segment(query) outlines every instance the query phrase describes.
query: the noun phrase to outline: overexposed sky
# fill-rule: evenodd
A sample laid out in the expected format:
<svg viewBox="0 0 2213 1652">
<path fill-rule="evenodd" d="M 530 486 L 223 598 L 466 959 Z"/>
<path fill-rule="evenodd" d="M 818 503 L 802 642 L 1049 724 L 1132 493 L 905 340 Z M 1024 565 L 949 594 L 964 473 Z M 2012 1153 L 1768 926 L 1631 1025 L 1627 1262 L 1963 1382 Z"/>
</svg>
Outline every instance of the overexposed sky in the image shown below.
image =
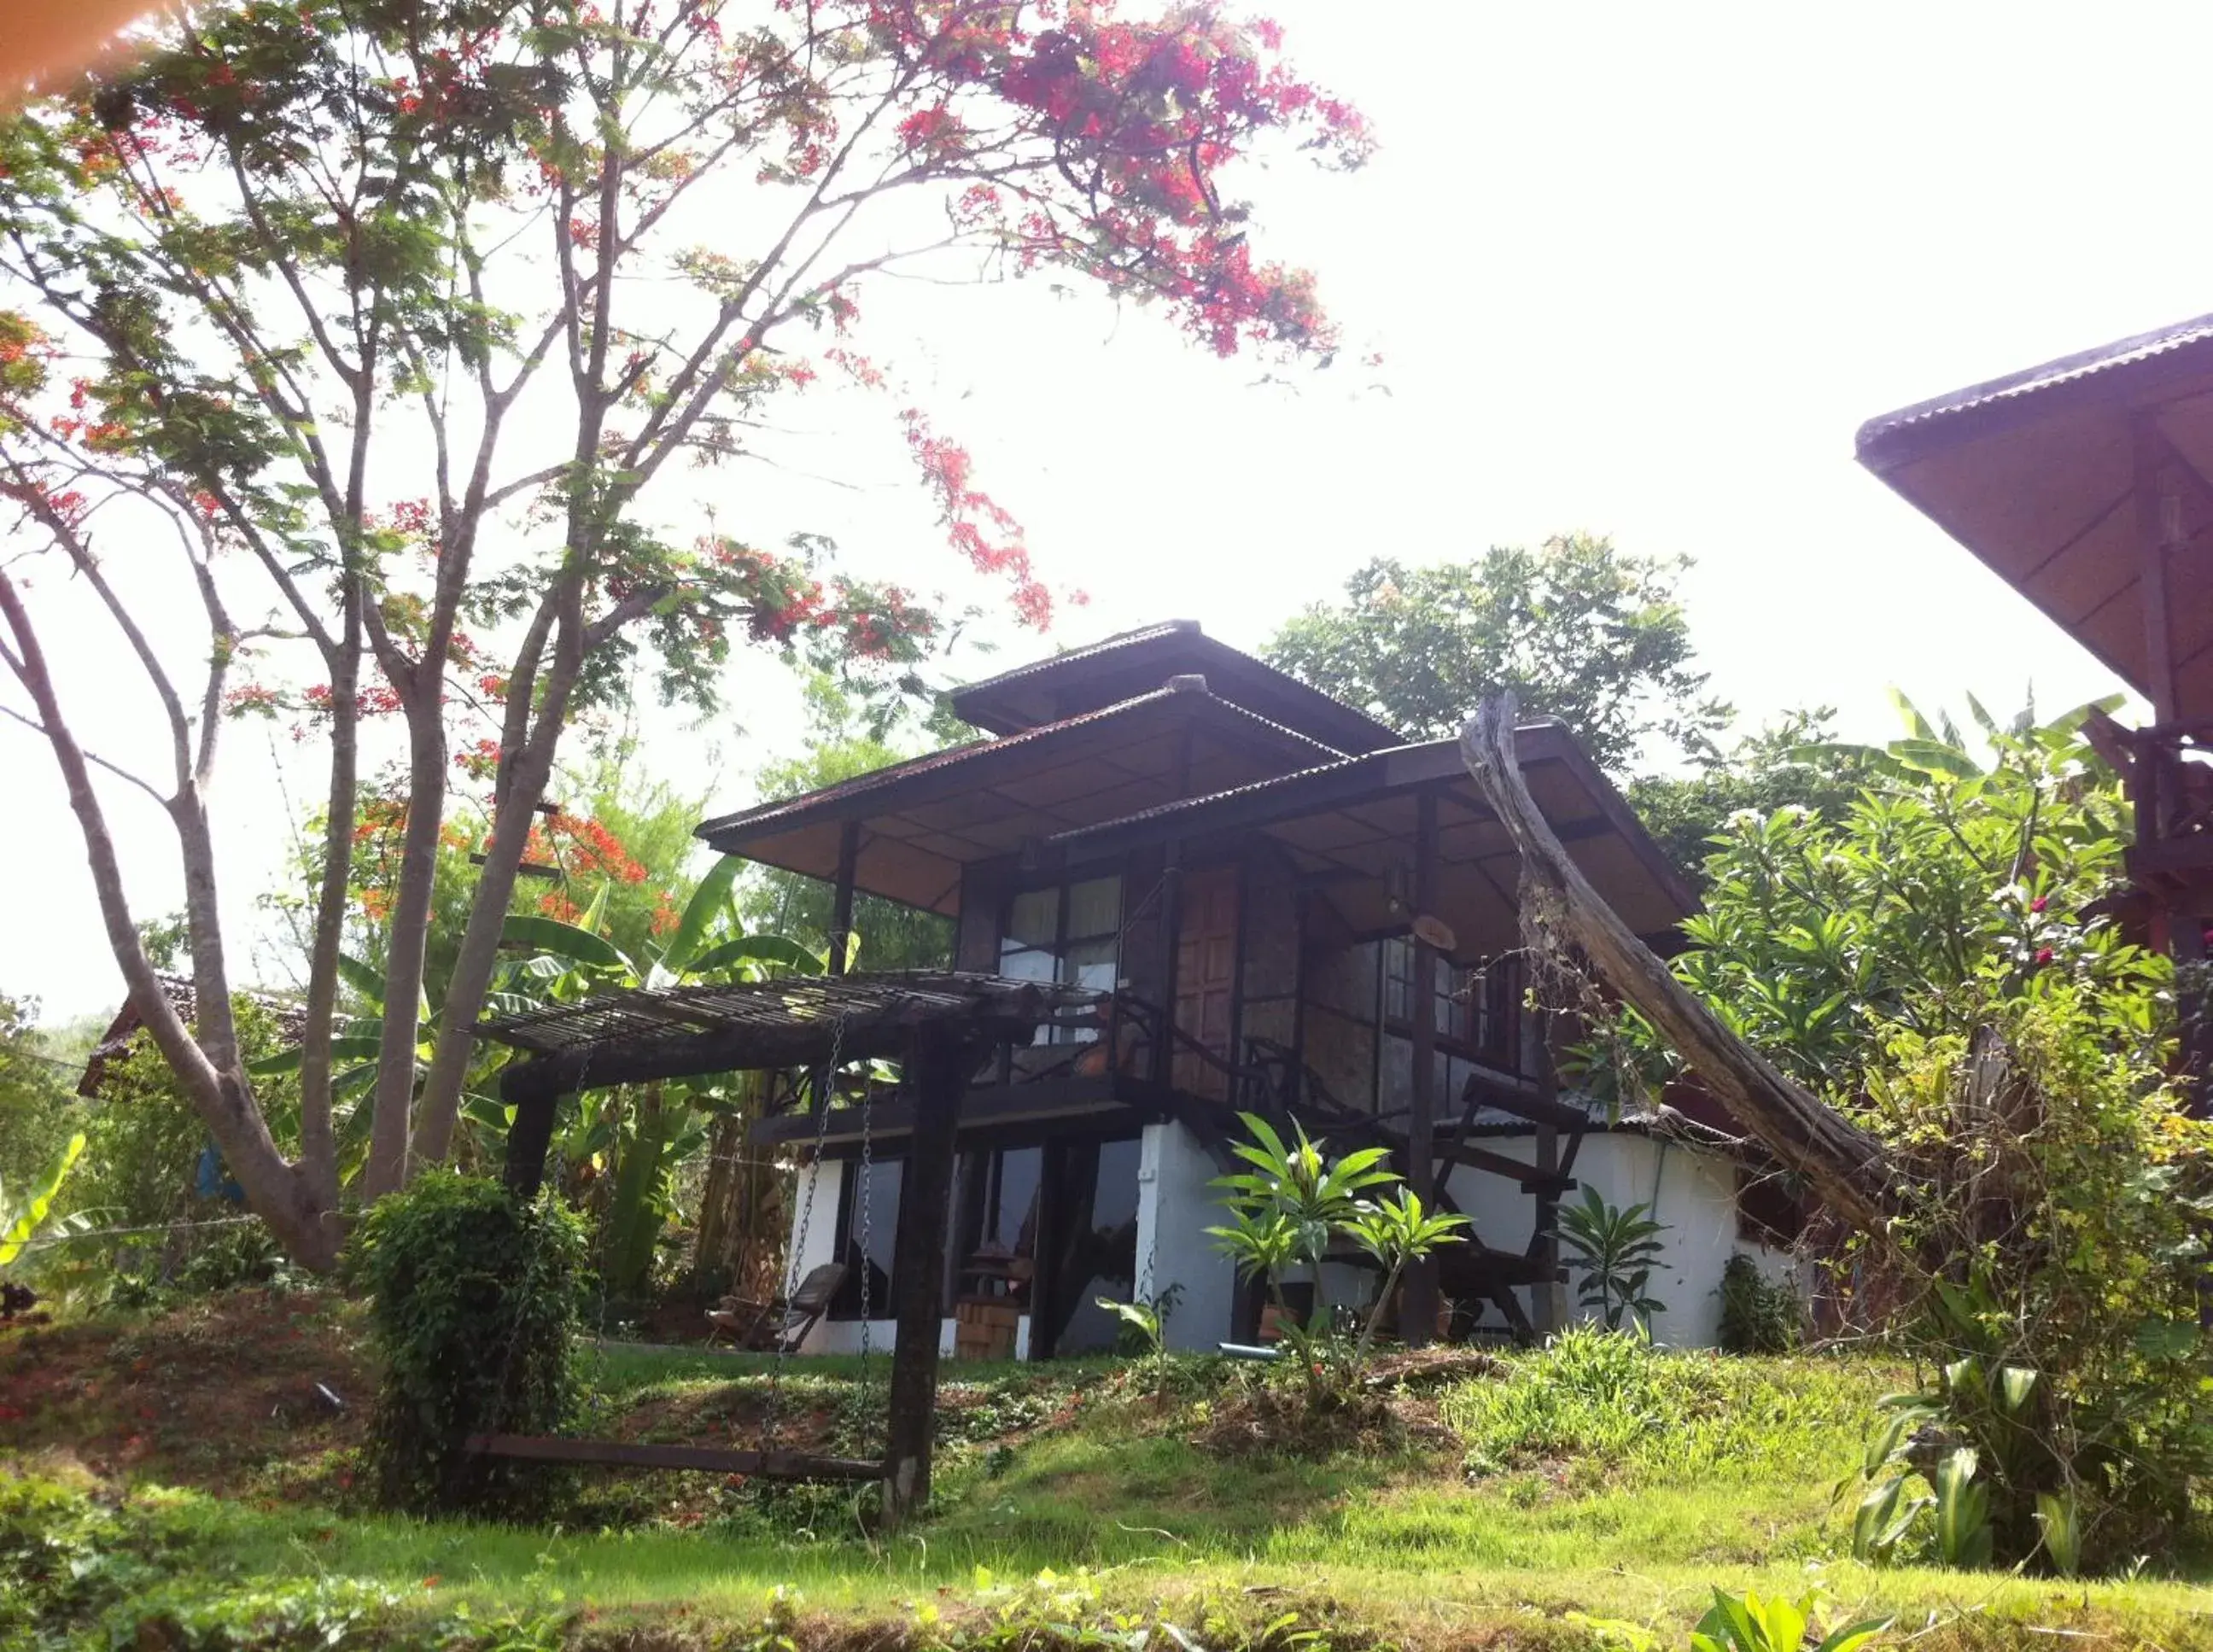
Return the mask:
<svg viewBox="0 0 2213 1652">
<path fill-rule="evenodd" d="M 1797 704 L 1833 703 L 1849 735 L 1887 738 L 1892 683 L 1925 704 L 2068 705 L 2116 686 L 2054 628 L 1850 460 L 1856 425 L 1896 405 L 2213 308 L 2213 221 L 2199 204 L 2203 64 L 2213 56 L 2213 13 L 2187 5 L 1510 5 L 1281 0 L 1271 6 L 1302 69 L 1365 108 L 1383 146 L 1366 172 L 1343 178 L 1288 163 L 1241 180 L 1260 207 L 1255 241 L 1268 254 L 1312 265 L 1353 349 L 1335 369 L 1272 385 L 1180 339 L 1165 318 L 1029 283 L 973 289 L 894 283 L 865 294 L 870 342 L 976 456 L 979 479 L 1021 519 L 1047 577 L 1091 592 L 1051 640 L 1064 643 L 1172 615 L 1249 647 L 1375 553 L 1436 561 L 1575 528 L 1609 533 L 1628 549 L 1696 558 L 1686 598 L 1703 661 L 1750 720 Z M 791 410 L 783 472 L 733 472 L 720 523 L 766 542 L 797 527 L 829 531 L 863 568 L 941 578 L 945 559 L 883 404 L 826 393 Z M 15 880 L 0 940 L 0 991 L 37 993 L 54 1017 L 112 1004 L 119 994 L 75 828 L 42 741 L 0 725 Z M 646 747 L 655 767 L 728 808 L 747 802 L 747 774 L 796 742 L 794 703 L 773 670 L 737 678 L 730 716 L 710 730 L 655 718 Z M 227 898 L 242 922 L 277 875 L 287 807 L 259 735 L 234 741 L 220 812 Z M 144 712 L 90 631 L 70 634 L 85 739 L 131 740 Z M 178 884 L 153 806 L 118 789 L 109 799 L 143 914 L 174 908 Z M 1051 647 L 1010 637 L 996 665 Z M 291 802 L 320 788 L 310 771 L 292 776 Z M 1371 344 L 1387 357 L 1379 375 L 1351 359 Z"/>
</svg>

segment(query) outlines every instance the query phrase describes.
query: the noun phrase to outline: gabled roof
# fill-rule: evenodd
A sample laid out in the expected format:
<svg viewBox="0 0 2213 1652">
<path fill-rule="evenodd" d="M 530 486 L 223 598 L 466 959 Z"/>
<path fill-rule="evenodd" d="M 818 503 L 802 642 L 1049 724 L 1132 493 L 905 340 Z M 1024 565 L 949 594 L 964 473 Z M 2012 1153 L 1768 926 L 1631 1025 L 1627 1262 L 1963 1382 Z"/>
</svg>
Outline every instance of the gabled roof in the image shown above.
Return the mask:
<svg viewBox="0 0 2213 1652">
<path fill-rule="evenodd" d="M 834 876 L 844 823 L 865 822 L 857 868 L 856 887 L 930 910 L 954 911 L 962 866 L 1013 852 L 1054 833 L 1200 791 L 1216 790 L 1340 759 L 1342 752 L 1213 694 L 1198 683 L 1181 679 L 1174 685 L 1052 723 L 916 758 L 798 797 L 764 804 L 702 823 L 696 833 L 716 849 L 815 877 Z"/>
<path fill-rule="evenodd" d="M 1403 929 L 1411 914 L 1390 905 L 1392 875 L 1408 871 L 1422 796 L 1436 799 L 1439 875 L 1434 911 L 1453 928 L 1463 960 L 1493 955 L 1518 944 L 1518 853 L 1466 769 L 1458 742 L 1446 739 L 1337 759 L 1292 774 L 1157 806 L 1055 835 L 1039 847 L 1076 862 L 1172 838 L 1198 853 L 1209 839 L 1256 830 L 1276 840 L 1354 934 L 1388 934 Z M 1516 729 L 1517 753 L 1533 797 L 1582 869 L 1633 930 L 1657 940 L 1695 910 L 1695 897 L 1616 790 L 1562 723 L 1548 718 Z"/>
<path fill-rule="evenodd" d="M 2155 698 L 2141 579 L 2147 556 L 2137 492 L 2140 453 L 2148 449 L 2187 479 L 2180 537 L 2193 544 L 2213 519 L 2213 314 L 2145 332 L 1911 405 L 1867 421 L 1856 436 L 1858 460 L 1938 524 L 2138 692 Z M 2167 611 L 2178 716 L 2213 715 L 2213 566 L 2197 555 L 2171 558 Z"/>
<path fill-rule="evenodd" d="M 1125 632 L 1021 667 L 960 689 L 951 697 L 952 707 L 964 720 L 995 734 L 1009 734 L 1061 720 L 1159 686 L 1175 675 L 1204 676 L 1212 692 L 1349 753 L 1398 745 L 1402 736 L 1379 721 L 1205 634 L 1193 620 L 1174 620 Z"/>
</svg>

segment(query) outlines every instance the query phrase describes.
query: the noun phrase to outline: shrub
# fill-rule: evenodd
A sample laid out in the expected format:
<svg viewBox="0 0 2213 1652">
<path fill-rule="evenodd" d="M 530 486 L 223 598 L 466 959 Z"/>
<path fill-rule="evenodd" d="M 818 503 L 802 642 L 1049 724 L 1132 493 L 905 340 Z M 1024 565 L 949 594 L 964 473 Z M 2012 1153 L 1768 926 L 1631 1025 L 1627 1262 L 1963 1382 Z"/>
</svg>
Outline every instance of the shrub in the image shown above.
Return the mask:
<svg viewBox="0 0 2213 1652">
<path fill-rule="evenodd" d="M 1717 1334 L 1718 1345 L 1726 1352 L 1750 1355 L 1773 1355 L 1790 1352 L 1800 1344 L 1804 1320 L 1804 1304 L 1789 1280 L 1768 1281 L 1749 1256 L 1736 1253 L 1726 1263 L 1719 1291 L 1722 1307 Z"/>
<path fill-rule="evenodd" d="M 371 1209 L 358 1230 L 352 1266 L 372 1297 L 370 1331 L 386 1366 L 369 1446 L 380 1495 L 391 1505 L 416 1509 L 454 1509 L 511 1501 L 526 1485 L 509 1467 L 469 1459 L 460 1448 L 473 1432 L 544 1433 L 558 1428 L 574 1409 L 578 1390 L 570 1363 L 570 1344 L 578 1323 L 586 1243 L 582 1224 L 550 1197 L 526 1204 L 496 1182 L 433 1171 Z"/>
</svg>

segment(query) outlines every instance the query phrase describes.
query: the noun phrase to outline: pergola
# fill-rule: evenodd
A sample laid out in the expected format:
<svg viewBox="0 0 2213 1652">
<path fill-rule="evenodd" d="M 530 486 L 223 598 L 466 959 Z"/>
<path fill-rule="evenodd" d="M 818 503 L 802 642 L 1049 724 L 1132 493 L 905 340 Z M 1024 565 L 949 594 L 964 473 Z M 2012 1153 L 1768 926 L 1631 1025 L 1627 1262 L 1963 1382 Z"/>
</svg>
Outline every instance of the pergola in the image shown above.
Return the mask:
<svg viewBox="0 0 2213 1652">
<path fill-rule="evenodd" d="M 625 991 L 481 1023 L 477 1036 L 525 1052 L 502 1073 L 501 1094 L 517 1109 L 508 1142 L 507 1180 L 519 1193 L 533 1193 L 540 1185 L 559 1099 L 591 1088 L 751 1070 L 824 1068 L 870 1057 L 899 1058 L 913 1109 L 907 1178 L 897 1217 L 897 1253 L 913 1263 L 899 1270 L 893 1305 L 897 1326 L 887 1404 L 887 1454 L 880 1464 L 767 1453 L 680 1453 L 668 1466 L 724 1467 L 782 1478 L 881 1478 L 887 1522 L 894 1525 L 927 1500 L 942 1305 L 940 1295 L 955 1143 L 962 1097 L 985 1049 L 1044 1026 L 1095 1018 L 1105 995 L 1058 984 L 954 972 L 911 971 Z M 511 1455 L 651 1466 L 660 1460 L 600 1442 L 503 1441 L 479 1448 Z M 831 1105 L 826 1084 L 816 1105 Z"/>
</svg>

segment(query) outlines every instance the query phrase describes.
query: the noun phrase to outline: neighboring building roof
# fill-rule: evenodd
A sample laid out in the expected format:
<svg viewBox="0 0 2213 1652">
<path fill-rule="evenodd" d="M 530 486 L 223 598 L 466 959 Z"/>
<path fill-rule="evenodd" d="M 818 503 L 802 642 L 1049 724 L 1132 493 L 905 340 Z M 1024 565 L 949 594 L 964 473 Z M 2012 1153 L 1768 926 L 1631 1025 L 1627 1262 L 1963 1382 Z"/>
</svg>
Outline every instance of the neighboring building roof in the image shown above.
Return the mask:
<svg viewBox="0 0 2213 1652">
<path fill-rule="evenodd" d="M 1125 632 L 1015 668 L 958 690 L 950 698 L 954 711 L 973 725 L 997 734 L 1009 734 L 1063 719 L 1128 698 L 1180 674 L 1202 674 L 1222 697 L 1346 753 L 1367 752 L 1400 743 L 1402 737 L 1387 725 L 1205 634 L 1193 620 L 1173 620 Z"/>
<path fill-rule="evenodd" d="M 144 1022 L 128 997 L 91 1052 L 76 1092 L 82 1099 L 97 1097 L 109 1063 L 124 1053 Z M 294 1002 L 257 992 L 241 993 L 272 1014 L 287 1043 L 295 1045 L 305 1035 L 305 1008 Z M 197 1016 L 196 989 L 190 977 L 162 972 L 156 977 L 165 996 L 180 1017 L 189 1025 Z"/>
<path fill-rule="evenodd" d="M 2148 448 L 2187 478 L 2181 536 L 2193 544 L 2213 523 L 2213 320 L 2209 314 L 1963 388 L 1869 420 L 1857 433 L 1858 460 L 1958 540 L 2140 693 L 2153 696 L 2146 613 L 2139 578 L 2149 556 L 2137 492 L 2140 452 Z M 2167 610 L 2178 716 L 2213 715 L 2213 583 L 2193 558 L 2175 559 Z"/>
</svg>

